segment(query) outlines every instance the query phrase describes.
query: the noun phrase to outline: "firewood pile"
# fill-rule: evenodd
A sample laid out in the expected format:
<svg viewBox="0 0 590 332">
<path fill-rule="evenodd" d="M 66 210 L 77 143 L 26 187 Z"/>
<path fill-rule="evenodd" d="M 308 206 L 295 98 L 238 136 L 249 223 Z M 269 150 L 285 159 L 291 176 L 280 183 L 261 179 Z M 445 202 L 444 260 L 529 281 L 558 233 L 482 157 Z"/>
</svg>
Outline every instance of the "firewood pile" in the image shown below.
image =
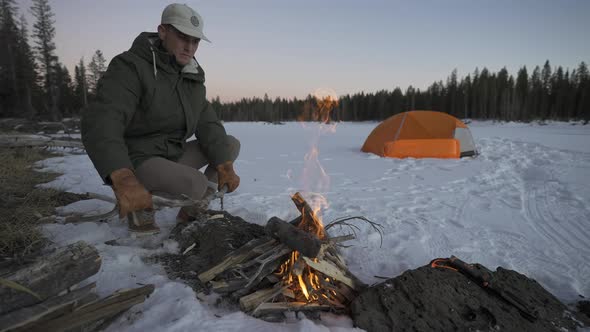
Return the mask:
<svg viewBox="0 0 590 332">
<path fill-rule="evenodd" d="M 226 295 L 239 302 L 242 311 L 263 319 L 275 320 L 284 313 L 288 311 L 349 313 L 349 305 L 366 285 L 350 272 L 337 248 L 344 242 L 355 238 L 353 234 L 335 237 L 328 236 L 327 230 L 334 225 L 356 227 L 347 222 L 353 218 L 340 219 L 324 227 L 315 212 L 298 192 L 291 197 L 301 215 L 289 222 L 274 217 L 270 219 L 265 227 L 266 236 L 255 238 L 225 256 L 221 262 L 198 274 L 198 279 L 216 293 Z M 381 227 L 361 217 L 379 232 Z"/>
<path fill-rule="evenodd" d="M 99 271 L 101 264 L 101 258 L 94 247 L 80 241 L 39 257 L 31 263 L 21 267 L 10 266 L 0 269 L 0 331 L 64 331 L 79 328 L 79 331 L 90 331 L 101 330 L 126 310 L 136 304 L 143 302 L 154 289 L 154 285 L 146 285 L 138 288 L 118 291 L 104 298 L 99 298 L 95 293 L 96 283 L 90 283 L 82 287 L 77 286 Z"/>
</svg>

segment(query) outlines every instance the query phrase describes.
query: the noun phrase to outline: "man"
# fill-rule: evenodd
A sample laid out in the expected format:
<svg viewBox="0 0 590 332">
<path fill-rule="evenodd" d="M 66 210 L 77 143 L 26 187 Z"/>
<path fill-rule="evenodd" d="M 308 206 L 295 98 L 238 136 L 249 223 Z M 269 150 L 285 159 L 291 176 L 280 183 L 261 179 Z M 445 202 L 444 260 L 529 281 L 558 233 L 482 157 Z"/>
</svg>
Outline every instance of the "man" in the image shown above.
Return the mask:
<svg viewBox="0 0 590 332">
<path fill-rule="evenodd" d="M 238 186 L 240 180 L 233 169 L 233 162 L 238 156 L 240 145 L 238 140 L 228 135 L 206 98 L 204 73 L 194 56 L 201 40 L 209 41 L 203 33 L 203 20 L 196 11 L 186 5 L 172 4 L 164 9 L 157 33 L 142 32 L 135 40 L 130 50 L 115 56 L 98 84 L 96 102 L 92 103 L 82 118 L 82 139 L 89 156 L 102 179 L 113 188 L 118 202 L 120 217 L 128 215 L 129 231 L 143 233 L 157 233 L 159 229 L 153 220 L 152 191 L 175 195 L 185 194 L 196 201 L 205 197 L 209 181 L 217 182 L 218 190 L 227 186 L 227 192 L 233 192 Z M 189 221 L 194 215 L 194 209 L 184 208 L 179 211 L 178 221 Z M 129 216 L 132 211 L 144 216 L 138 219 Z M 186 142 L 193 134 L 197 137 L 196 141 Z M 204 174 L 198 170 L 208 164 Z"/>
</svg>

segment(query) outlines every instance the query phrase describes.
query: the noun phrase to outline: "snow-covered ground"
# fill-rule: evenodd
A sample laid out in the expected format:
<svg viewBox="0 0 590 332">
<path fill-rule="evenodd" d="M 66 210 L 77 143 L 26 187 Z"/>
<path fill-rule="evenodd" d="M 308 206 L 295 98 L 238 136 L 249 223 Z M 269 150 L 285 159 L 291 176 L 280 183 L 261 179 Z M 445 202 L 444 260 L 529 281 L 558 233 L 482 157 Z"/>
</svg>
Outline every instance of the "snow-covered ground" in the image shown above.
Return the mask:
<svg viewBox="0 0 590 332">
<path fill-rule="evenodd" d="M 468 262 L 479 262 L 490 268 L 503 267 L 516 270 L 533 278 L 565 303 L 577 302 L 579 295 L 590 296 L 590 126 L 566 123 L 532 124 L 472 122 L 470 127 L 481 155 L 474 159 L 448 160 L 426 159 L 388 159 L 360 152 L 360 146 L 377 123 L 341 123 L 334 126 L 294 123 L 275 125 L 259 123 L 226 123 L 227 132 L 241 139 L 242 150 L 236 165 L 242 185 L 225 199 L 225 210 L 250 222 L 263 225 L 273 215 L 290 221 L 298 213 L 289 196 L 299 190 L 310 199 L 313 191 L 324 195 L 330 205 L 323 210 L 324 222 L 347 216 L 364 216 L 384 227 L 383 241 L 369 228 L 360 223 L 361 230 L 344 254 L 351 271 L 369 284 L 381 281 L 374 276 L 394 277 L 409 269 L 424 265 L 434 258 L 455 255 Z M 62 245 L 84 240 L 96 246 L 103 257 L 103 266 L 95 278 L 99 294 L 106 295 L 117 289 L 149 283 L 156 283 L 156 290 L 146 302 L 133 308 L 110 327 L 109 331 L 298 331 L 347 331 L 352 329 L 352 320 L 325 314 L 321 322 L 294 318 L 285 323 L 268 323 L 250 317 L 238 311 L 231 312 L 197 300 L 189 287 L 167 278 L 161 266 L 145 263 L 140 257 L 178 250 L 177 245 L 166 238 L 175 221 L 176 209 L 167 209 L 156 214 L 163 233 L 151 239 L 129 240 L 125 225 L 114 219 L 108 223 L 54 224 L 44 227 L 51 240 Z M 103 186 L 87 155 L 70 155 L 41 161 L 40 167 L 65 174 L 47 185 L 73 192 L 93 192 L 112 195 L 109 188 Z M 91 200 L 64 207 L 62 211 L 105 212 L 113 207 L 109 204 Z M 113 239 L 122 239 L 124 246 L 111 246 L 103 243 Z M 318 149 L 317 161 L 310 152 L 315 145 Z"/>
</svg>

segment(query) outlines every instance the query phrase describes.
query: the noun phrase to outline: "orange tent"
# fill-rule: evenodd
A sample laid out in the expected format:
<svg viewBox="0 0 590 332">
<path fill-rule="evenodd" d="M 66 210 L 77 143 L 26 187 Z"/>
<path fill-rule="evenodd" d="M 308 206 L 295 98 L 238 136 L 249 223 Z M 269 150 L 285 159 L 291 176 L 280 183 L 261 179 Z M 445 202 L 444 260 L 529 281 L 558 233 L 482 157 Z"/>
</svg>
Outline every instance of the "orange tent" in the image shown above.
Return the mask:
<svg viewBox="0 0 590 332">
<path fill-rule="evenodd" d="M 409 157 L 418 158 L 458 158 L 477 154 L 471 133 L 466 125 L 458 119 L 446 113 L 431 111 L 411 111 L 393 115 L 378 125 L 367 138 L 361 150 L 379 155 L 383 157 L 405 158 Z"/>
</svg>

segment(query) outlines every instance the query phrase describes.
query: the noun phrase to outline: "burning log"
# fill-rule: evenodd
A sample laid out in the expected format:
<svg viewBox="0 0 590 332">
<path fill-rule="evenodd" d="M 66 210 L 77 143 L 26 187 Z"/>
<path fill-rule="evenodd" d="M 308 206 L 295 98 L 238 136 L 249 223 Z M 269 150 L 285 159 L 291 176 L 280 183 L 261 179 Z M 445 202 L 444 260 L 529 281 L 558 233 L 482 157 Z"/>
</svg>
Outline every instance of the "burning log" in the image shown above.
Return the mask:
<svg viewBox="0 0 590 332">
<path fill-rule="evenodd" d="M 326 237 L 322 224 L 317 218 L 314 211 L 305 200 L 299 192 L 296 192 L 292 197 L 292 199 L 301 214 L 301 221 L 298 225 L 305 231 L 311 233 L 317 233 L 318 238 L 322 239 Z"/>
<path fill-rule="evenodd" d="M 277 217 L 272 217 L 267 223 L 265 227 L 266 232 L 290 248 L 299 252 L 304 256 L 312 258 L 317 257 L 321 247 L 321 241 L 313 234 L 306 232 L 290 223 L 283 220 Z"/>
</svg>

